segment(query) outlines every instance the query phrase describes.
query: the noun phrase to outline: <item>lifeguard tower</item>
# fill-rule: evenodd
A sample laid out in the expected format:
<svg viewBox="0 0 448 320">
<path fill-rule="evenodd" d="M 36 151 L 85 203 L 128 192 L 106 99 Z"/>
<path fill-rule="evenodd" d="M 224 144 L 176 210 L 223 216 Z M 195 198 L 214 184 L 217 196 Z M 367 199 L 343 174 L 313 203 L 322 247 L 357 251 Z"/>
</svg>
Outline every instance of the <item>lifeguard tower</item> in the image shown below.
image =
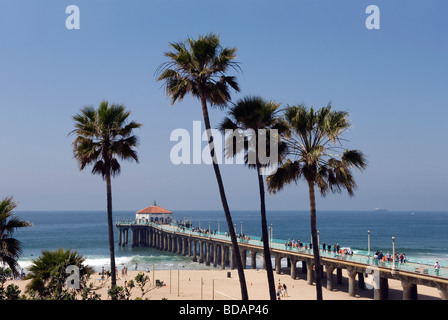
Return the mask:
<svg viewBox="0 0 448 320">
<path fill-rule="evenodd" d="M 155 200 L 152 205 L 145 208 L 136 212 L 136 221 L 141 222 L 153 222 L 161 224 L 169 224 L 172 220 L 172 212 L 159 206 L 158 207 Z"/>
</svg>

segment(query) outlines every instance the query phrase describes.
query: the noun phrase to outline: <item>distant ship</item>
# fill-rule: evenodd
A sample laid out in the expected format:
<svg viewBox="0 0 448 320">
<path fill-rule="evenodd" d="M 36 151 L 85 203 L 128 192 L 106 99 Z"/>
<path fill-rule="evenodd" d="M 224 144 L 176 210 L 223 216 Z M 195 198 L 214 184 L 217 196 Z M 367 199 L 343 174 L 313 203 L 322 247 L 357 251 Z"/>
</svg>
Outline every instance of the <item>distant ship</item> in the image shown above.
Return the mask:
<svg viewBox="0 0 448 320">
<path fill-rule="evenodd" d="M 373 209 L 378 212 L 385 212 L 390 211 L 388 209 L 378 208 Z"/>
</svg>

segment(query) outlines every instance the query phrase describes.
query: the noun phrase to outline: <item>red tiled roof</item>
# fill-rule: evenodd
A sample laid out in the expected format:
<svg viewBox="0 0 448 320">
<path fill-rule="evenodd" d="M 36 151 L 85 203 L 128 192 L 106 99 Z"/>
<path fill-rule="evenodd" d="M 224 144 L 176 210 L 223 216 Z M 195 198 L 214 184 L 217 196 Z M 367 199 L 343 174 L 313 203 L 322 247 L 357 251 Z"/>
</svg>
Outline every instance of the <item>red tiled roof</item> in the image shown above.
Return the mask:
<svg viewBox="0 0 448 320">
<path fill-rule="evenodd" d="M 150 206 L 136 212 L 138 214 L 157 214 L 168 213 L 172 213 L 172 212 L 156 205 L 155 201 L 154 201 L 152 206 Z"/>
</svg>

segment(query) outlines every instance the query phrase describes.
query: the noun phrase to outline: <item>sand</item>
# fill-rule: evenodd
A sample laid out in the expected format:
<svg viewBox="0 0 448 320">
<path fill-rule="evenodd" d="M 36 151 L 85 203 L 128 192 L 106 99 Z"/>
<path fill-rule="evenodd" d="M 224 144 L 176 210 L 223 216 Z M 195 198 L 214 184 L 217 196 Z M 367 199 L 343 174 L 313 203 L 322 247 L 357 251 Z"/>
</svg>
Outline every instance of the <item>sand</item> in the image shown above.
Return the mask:
<svg viewBox="0 0 448 320">
<path fill-rule="evenodd" d="M 184 270 L 157 270 L 144 273 L 150 277 L 150 283 L 144 286 L 151 290 L 144 295 L 142 299 L 157 300 L 241 300 L 241 295 L 237 270 Z M 306 275 L 299 273 L 299 278 L 294 280 L 286 273 L 278 274 L 274 273 L 275 284 L 286 284 L 288 292 L 281 296 L 280 300 L 316 300 L 316 286 L 307 284 Z M 245 269 L 245 276 L 250 300 L 269 300 L 266 272 L 261 269 Z M 348 278 L 345 270 L 343 270 L 343 284 L 337 285 L 335 280 L 334 291 L 328 291 L 325 287 L 326 279 L 323 280 L 323 300 L 373 300 L 373 291 L 356 288 L 356 297 L 348 296 Z M 420 285 L 418 289 L 418 300 L 441 300 L 438 289 Z M 402 287 L 400 281 L 389 279 L 389 300 L 402 300 Z M 110 284 L 110 279 L 102 284 L 97 273 L 90 279 L 97 288 L 96 292 L 101 295 L 101 299 L 110 299 L 106 293 Z M 135 278 L 139 271 L 128 271 L 127 276 L 122 277 L 120 269 L 116 285 L 124 286 L 125 281 L 129 281 Z M 6 286 L 11 283 L 15 283 L 24 294 L 25 287 L 29 280 L 6 281 Z M 141 296 L 140 288 L 136 287 L 132 289 L 132 299 Z M 164 286 L 154 286 L 155 280 L 163 281 Z M 227 277 L 230 271 L 230 278 Z"/>
</svg>

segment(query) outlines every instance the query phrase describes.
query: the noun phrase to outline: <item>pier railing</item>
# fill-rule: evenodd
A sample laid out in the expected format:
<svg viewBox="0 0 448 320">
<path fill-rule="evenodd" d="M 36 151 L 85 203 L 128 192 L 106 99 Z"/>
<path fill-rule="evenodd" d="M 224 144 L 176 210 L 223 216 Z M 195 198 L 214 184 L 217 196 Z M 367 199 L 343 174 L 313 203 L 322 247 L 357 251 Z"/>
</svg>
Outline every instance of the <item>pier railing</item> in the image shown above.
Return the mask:
<svg viewBox="0 0 448 320">
<path fill-rule="evenodd" d="M 319 248 L 321 257 L 346 261 L 350 261 L 367 265 L 387 268 L 391 269 L 395 267 L 395 269 L 410 272 L 441 277 L 448 278 L 448 268 L 442 267 L 437 270 L 432 265 L 428 264 L 409 262 L 399 263 L 390 261 L 380 260 L 370 256 L 358 254 L 348 254 L 341 252 L 337 252 L 326 250 Z M 121 221 L 116 223 L 117 226 L 150 226 L 158 228 L 165 231 L 172 232 L 189 236 L 190 235 L 205 237 L 212 239 L 230 241 L 230 235 L 226 232 L 210 231 L 206 229 L 191 228 L 178 225 L 174 223 L 168 224 L 159 224 L 152 222 L 135 220 L 133 221 Z M 288 245 L 289 241 L 282 239 L 269 239 L 270 248 L 280 250 L 289 251 L 293 253 L 299 253 L 313 255 L 313 251 L 308 243 L 303 242 L 301 247 Z M 263 243 L 261 237 L 255 236 L 239 236 L 237 239 L 239 243 L 263 247 Z"/>
</svg>

